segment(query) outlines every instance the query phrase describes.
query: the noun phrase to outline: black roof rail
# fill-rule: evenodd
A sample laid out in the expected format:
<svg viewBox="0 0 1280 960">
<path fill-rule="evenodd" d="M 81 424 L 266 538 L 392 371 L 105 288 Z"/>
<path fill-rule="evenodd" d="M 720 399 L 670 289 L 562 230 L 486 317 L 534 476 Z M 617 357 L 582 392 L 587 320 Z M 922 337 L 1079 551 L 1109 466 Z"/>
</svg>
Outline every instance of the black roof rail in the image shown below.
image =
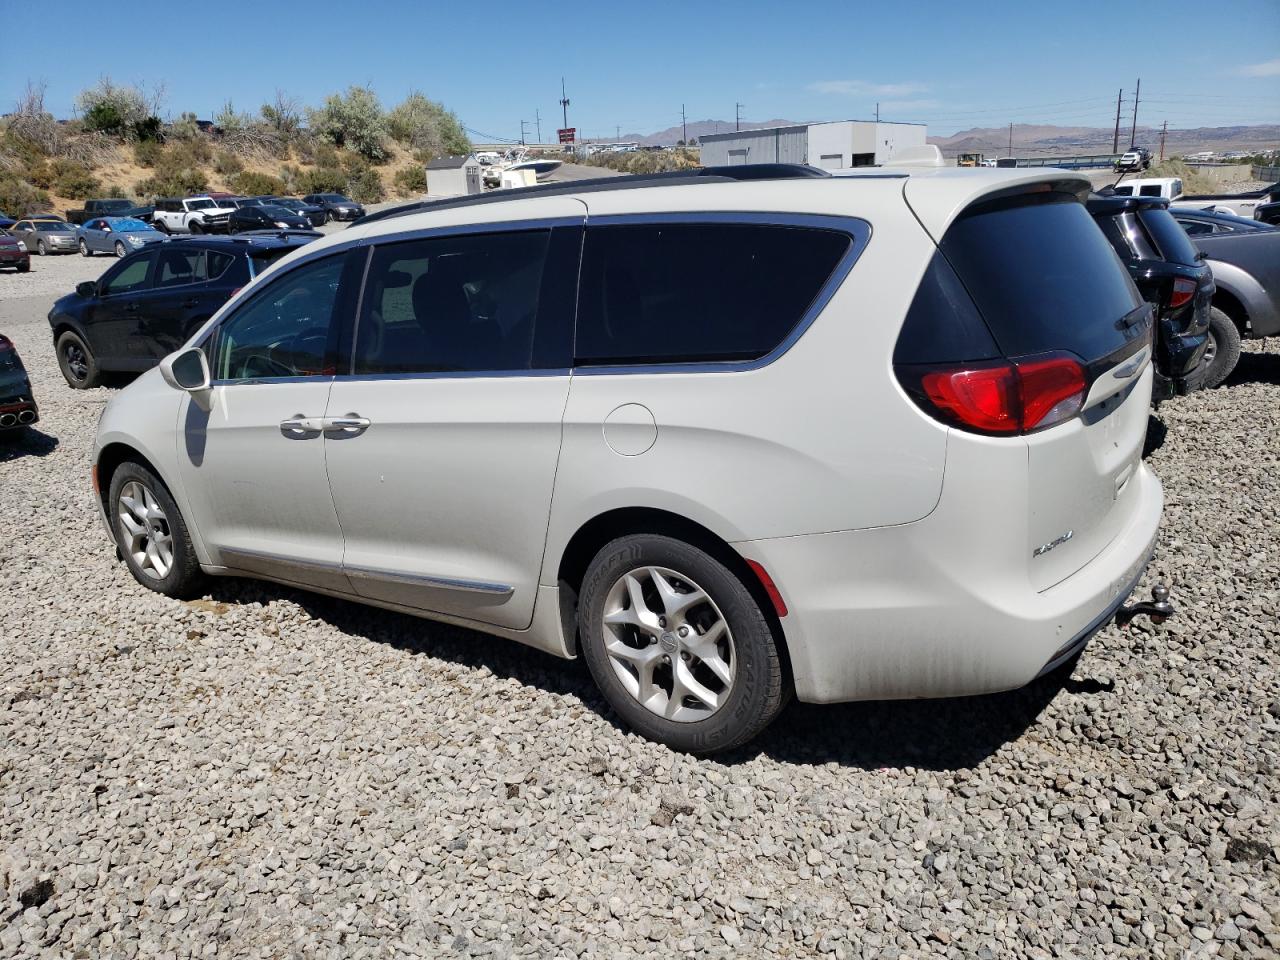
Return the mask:
<svg viewBox="0 0 1280 960">
<path fill-rule="evenodd" d="M 427 211 L 486 204 L 531 197 L 566 195 L 648 187 L 685 185 L 694 183 L 823 178 L 832 176 L 826 171 L 807 165 L 783 163 L 764 163 L 728 166 L 716 166 L 656 173 L 589 178 L 575 181 L 563 181 L 499 190 L 484 194 L 413 202 L 366 215 L 352 222 L 351 226 Z"/>
</svg>

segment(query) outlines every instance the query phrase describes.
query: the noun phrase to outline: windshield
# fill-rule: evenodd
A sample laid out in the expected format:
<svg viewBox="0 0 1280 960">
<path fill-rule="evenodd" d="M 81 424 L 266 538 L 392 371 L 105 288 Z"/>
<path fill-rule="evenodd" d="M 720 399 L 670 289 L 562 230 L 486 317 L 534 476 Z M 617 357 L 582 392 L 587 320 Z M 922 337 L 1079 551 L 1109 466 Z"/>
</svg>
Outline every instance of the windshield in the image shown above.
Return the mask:
<svg viewBox="0 0 1280 960">
<path fill-rule="evenodd" d="M 289 199 L 277 199 L 272 201 L 274 205 L 296 211 L 300 209 L 304 206 L 301 201 Z"/>
<path fill-rule="evenodd" d="M 214 206 L 221 209 L 235 209 L 237 205 L 233 200 L 221 199 L 214 202 Z"/>
<path fill-rule="evenodd" d="M 130 218 L 120 218 L 109 221 L 110 226 L 115 230 L 124 232 L 143 231 L 154 229 L 141 220 Z"/>
<path fill-rule="evenodd" d="M 276 218 L 292 218 L 293 212 L 279 205 L 267 205 L 265 204 L 260 206 L 260 210 L 269 217 Z"/>
<path fill-rule="evenodd" d="M 335 194 L 322 194 L 322 199 L 332 202 L 339 202 L 350 203 L 351 201 L 343 195 Z"/>
<path fill-rule="evenodd" d="M 35 224 L 37 230 L 43 232 L 71 232 L 72 229 L 69 224 L 59 221 L 40 221 Z"/>
<path fill-rule="evenodd" d="M 196 200 L 186 201 L 185 203 L 188 210 L 200 210 L 213 208 L 215 205 L 213 200 L 209 199 Z"/>
</svg>

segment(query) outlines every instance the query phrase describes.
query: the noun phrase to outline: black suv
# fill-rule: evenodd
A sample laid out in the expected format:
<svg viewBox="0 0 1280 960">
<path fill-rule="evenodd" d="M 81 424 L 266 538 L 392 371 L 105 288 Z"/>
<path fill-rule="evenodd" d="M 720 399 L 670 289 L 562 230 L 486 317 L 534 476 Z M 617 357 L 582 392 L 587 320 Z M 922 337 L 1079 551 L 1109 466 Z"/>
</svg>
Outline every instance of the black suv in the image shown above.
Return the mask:
<svg viewBox="0 0 1280 960">
<path fill-rule="evenodd" d="M 135 372 L 148 369 L 179 347 L 239 289 L 274 261 L 316 238 L 312 234 L 296 235 L 287 234 L 268 237 L 219 237 L 179 238 L 151 244 L 117 262 L 96 281 L 80 282 L 75 292 L 57 300 L 48 316 L 60 368 L 68 383 L 77 390 L 96 386 L 103 372 Z"/>
<path fill-rule="evenodd" d="M 1152 397 L 1159 399 L 1190 392 L 1201 386 L 1205 373 L 1203 358 L 1208 340 L 1211 301 L 1215 290 L 1212 272 L 1169 211 L 1167 199 L 1094 194 L 1088 202 L 1088 209 L 1126 266 L 1144 299 L 1155 305 L 1157 316 L 1155 360 L 1156 374 Z"/>
</svg>

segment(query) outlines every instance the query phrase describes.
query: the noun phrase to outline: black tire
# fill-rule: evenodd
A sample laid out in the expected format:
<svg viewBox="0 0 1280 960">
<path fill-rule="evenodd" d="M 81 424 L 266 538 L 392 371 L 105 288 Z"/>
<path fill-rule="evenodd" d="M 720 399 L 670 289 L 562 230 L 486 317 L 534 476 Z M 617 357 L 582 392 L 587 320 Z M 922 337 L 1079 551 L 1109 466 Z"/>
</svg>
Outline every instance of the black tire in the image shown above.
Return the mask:
<svg viewBox="0 0 1280 960">
<path fill-rule="evenodd" d="M 88 389 L 99 385 L 101 374 L 91 350 L 81 337 L 73 331 L 66 331 L 57 338 L 55 349 L 60 369 L 68 384 L 75 389 Z"/>
<path fill-rule="evenodd" d="M 786 701 L 783 668 L 771 628 L 748 588 L 737 575 L 712 555 L 683 541 L 663 536 L 642 534 L 618 538 L 601 549 L 589 565 L 582 587 L 578 616 L 580 645 L 594 680 L 609 703 L 627 724 L 646 737 L 685 752 L 705 754 L 732 749 L 752 739 L 774 720 Z M 725 699 L 703 719 L 679 721 L 663 717 L 642 704 L 621 681 L 606 650 L 604 611 L 611 592 L 627 574 L 649 567 L 660 567 L 686 578 L 686 587 L 698 586 L 710 600 L 688 609 L 697 640 L 696 616 L 723 617 L 732 640 L 727 662 L 733 667 L 732 686 L 725 687 L 705 672 L 694 678 L 717 686 Z M 674 661 L 676 649 L 681 659 L 688 657 L 673 628 L 632 647 L 640 652 L 650 647 L 659 661 L 651 674 L 660 685 L 680 663 Z M 708 669 L 694 657 L 687 668 L 696 672 Z M 638 631 L 633 639 L 643 639 Z"/>
<path fill-rule="evenodd" d="M 205 231 L 203 225 L 199 220 L 193 220 L 188 223 L 190 233 L 194 235 L 202 235 Z"/>
<path fill-rule="evenodd" d="M 160 232 L 167 235 L 171 232 L 167 224 L 164 220 L 153 220 L 151 225 Z"/>
<path fill-rule="evenodd" d="M 1209 344 L 1206 350 L 1207 369 L 1201 387 L 1207 389 L 1218 386 L 1228 378 L 1238 363 L 1241 351 L 1241 334 L 1233 320 L 1224 312 L 1216 307 L 1210 307 Z"/>
<path fill-rule="evenodd" d="M 89 249 L 85 240 L 82 237 L 79 241 L 79 249 L 82 256 L 87 258 L 93 256 L 93 252 Z"/>
<path fill-rule="evenodd" d="M 117 241 L 114 246 L 116 258 L 121 258 L 125 257 L 127 253 L 127 249 L 122 241 Z"/>
<path fill-rule="evenodd" d="M 200 595 L 204 590 L 206 576 L 200 568 L 185 521 L 166 486 L 146 467 L 134 461 L 124 461 L 111 476 L 107 505 L 112 534 L 129 571 L 140 584 L 156 592 L 178 599 L 186 599 Z M 167 536 L 171 549 L 171 560 L 163 577 L 143 567 L 132 549 L 132 538 L 121 518 L 121 493 L 128 484 L 138 484 L 152 495 L 163 516 L 154 520 L 154 530 L 148 530 L 149 537 L 157 534 Z M 138 524 L 137 518 L 131 516 L 129 521 Z"/>
<path fill-rule="evenodd" d="M 30 263 L 29 261 L 22 264 L 17 267 L 17 271 L 21 273 L 25 273 L 30 271 Z"/>
<path fill-rule="evenodd" d="M 334 215 L 332 211 L 326 209 L 325 213 L 325 217 L 324 221 L 326 224 L 331 223 L 334 219 Z"/>
</svg>

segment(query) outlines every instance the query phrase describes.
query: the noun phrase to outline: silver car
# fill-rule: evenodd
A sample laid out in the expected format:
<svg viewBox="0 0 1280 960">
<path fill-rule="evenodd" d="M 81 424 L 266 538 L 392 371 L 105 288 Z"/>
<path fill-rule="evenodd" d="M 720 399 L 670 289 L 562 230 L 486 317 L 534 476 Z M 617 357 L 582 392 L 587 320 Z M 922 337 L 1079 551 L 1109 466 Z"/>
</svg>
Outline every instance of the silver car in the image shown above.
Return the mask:
<svg viewBox="0 0 1280 960">
<path fill-rule="evenodd" d="M 23 242 L 30 252 L 42 255 L 53 253 L 71 253 L 77 249 L 77 233 L 75 227 L 61 220 L 24 219 L 15 224 L 9 231 L 15 238 Z"/>
<path fill-rule="evenodd" d="M 121 258 L 149 243 L 164 240 L 164 235 L 148 224 L 138 219 L 127 217 L 105 217 L 90 220 L 78 228 L 78 244 L 81 254 L 86 257 L 99 253 L 112 253 Z"/>
</svg>

